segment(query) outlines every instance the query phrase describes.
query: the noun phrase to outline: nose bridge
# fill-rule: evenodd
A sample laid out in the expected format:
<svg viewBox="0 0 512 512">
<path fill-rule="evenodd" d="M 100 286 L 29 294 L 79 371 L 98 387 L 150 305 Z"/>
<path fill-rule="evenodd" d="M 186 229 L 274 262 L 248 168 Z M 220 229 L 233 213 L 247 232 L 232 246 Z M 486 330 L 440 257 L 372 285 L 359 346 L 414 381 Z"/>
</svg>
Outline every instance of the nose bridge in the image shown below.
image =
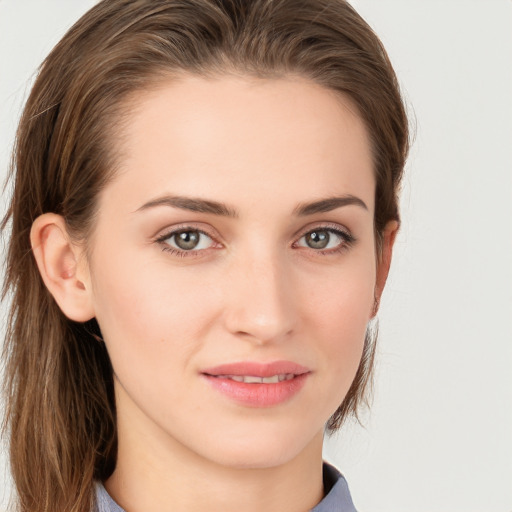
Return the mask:
<svg viewBox="0 0 512 512">
<path fill-rule="evenodd" d="M 246 251 L 233 261 L 230 270 L 230 276 L 228 285 L 229 303 L 225 312 L 227 327 L 234 334 L 245 335 L 255 342 L 262 343 L 278 340 L 284 337 L 294 329 L 295 317 L 290 271 L 285 256 L 274 247 L 264 247 L 260 245 L 252 250 Z"/>
</svg>

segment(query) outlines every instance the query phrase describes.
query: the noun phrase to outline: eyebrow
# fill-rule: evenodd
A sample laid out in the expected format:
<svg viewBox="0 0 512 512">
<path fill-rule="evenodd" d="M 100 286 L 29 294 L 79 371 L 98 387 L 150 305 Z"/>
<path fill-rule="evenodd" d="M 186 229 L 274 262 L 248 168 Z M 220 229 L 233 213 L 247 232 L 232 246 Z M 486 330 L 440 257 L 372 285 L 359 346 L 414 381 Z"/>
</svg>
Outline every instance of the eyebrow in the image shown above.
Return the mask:
<svg viewBox="0 0 512 512">
<path fill-rule="evenodd" d="M 300 203 L 292 212 L 298 216 L 305 216 L 320 213 L 328 212 L 338 208 L 351 205 L 355 205 L 367 210 L 369 209 L 363 200 L 353 195 L 344 195 L 346 196 L 333 197 L 307 203 Z"/>
<path fill-rule="evenodd" d="M 162 196 L 146 203 L 137 209 L 136 212 L 146 210 L 154 207 L 167 206 L 195 212 L 204 213 L 233 218 L 238 218 L 239 214 L 235 209 L 217 201 L 180 196 Z M 306 216 L 318 213 L 328 212 L 341 207 L 352 205 L 358 206 L 368 211 L 368 208 L 364 201 L 357 197 L 352 195 L 343 195 L 305 203 L 301 203 L 294 208 L 293 214 L 300 217 Z"/>
<path fill-rule="evenodd" d="M 196 212 L 213 214 L 214 215 L 237 218 L 238 214 L 235 209 L 233 209 L 222 203 L 210 200 L 180 196 L 165 196 L 149 201 L 140 207 L 135 211 L 141 211 L 160 206 L 168 206 Z"/>
</svg>

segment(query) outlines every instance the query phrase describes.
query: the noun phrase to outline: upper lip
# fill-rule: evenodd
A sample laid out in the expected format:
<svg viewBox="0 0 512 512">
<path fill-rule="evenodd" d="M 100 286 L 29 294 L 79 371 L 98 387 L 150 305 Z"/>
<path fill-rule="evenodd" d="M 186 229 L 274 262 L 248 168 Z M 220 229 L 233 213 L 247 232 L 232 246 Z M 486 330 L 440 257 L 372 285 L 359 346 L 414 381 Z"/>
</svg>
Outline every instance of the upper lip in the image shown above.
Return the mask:
<svg viewBox="0 0 512 512">
<path fill-rule="evenodd" d="M 263 363 L 247 361 L 243 361 L 219 365 L 202 370 L 201 373 L 214 376 L 223 375 L 244 376 L 267 377 L 282 374 L 293 374 L 298 375 L 310 372 L 308 368 L 297 363 L 289 361 L 275 361 L 267 363 Z"/>
</svg>

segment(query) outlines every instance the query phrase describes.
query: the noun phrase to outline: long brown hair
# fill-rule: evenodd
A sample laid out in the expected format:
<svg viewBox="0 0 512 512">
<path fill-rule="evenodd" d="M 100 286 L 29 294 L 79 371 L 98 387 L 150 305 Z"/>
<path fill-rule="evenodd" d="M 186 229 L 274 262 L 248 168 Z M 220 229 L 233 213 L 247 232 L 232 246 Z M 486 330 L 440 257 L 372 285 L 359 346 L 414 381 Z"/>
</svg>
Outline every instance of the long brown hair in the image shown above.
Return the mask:
<svg viewBox="0 0 512 512">
<path fill-rule="evenodd" d="M 43 62 L 19 123 L 10 177 L 15 189 L 2 226 L 11 228 L 3 296 L 12 300 L 4 349 L 6 412 L 5 430 L 9 435 L 11 468 L 22 512 L 88 511 L 92 508 L 94 479 L 104 480 L 111 475 L 116 463 L 116 421 L 112 369 L 96 320 L 78 324 L 65 317 L 44 285 L 31 252 L 29 233 L 34 219 L 47 211 L 63 215 L 73 238 L 86 244 L 94 225 L 98 193 L 116 171 L 115 141 L 128 117 L 129 96 L 182 72 L 204 75 L 234 72 L 263 77 L 277 77 L 289 74 L 300 75 L 350 98 L 366 124 L 373 150 L 376 185 L 375 233 L 378 241 L 387 222 L 398 217 L 397 193 L 408 149 L 407 119 L 394 71 L 378 37 L 345 0 L 104 0 L 95 6 L 74 25 Z M 328 432 L 336 430 L 364 399 L 373 364 L 375 345 L 367 336 L 363 357 L 350 391 L 327 425 Z"/>
</svg>

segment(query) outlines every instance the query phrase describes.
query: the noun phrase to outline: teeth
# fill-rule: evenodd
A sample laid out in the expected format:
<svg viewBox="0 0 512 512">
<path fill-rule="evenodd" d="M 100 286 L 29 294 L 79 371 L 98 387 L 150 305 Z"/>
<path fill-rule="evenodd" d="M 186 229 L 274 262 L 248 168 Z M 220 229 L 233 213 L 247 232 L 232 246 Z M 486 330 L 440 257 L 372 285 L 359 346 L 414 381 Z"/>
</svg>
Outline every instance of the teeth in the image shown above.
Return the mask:
<svg viewBox="0 0 512 512">
<path fill-rule="evenodd" d="M 296 375 L 292 374 L 280 374 L 269 377 L 246 376 L 230 375 L 218 375 L 217 378 L 225 378 L 233 380 L 238 382 L 249 383 L 264 383 L 268 384 L 281 382 L 287 380 L 291 380 Z"/>
<path fill-rule="evenodd" d="M 274 378 L 265 378 L 253 376 L 243 376 L 243 382 L 246 383 L 269 383 L 269 379 L 270 380 Z"/>
</svg>

